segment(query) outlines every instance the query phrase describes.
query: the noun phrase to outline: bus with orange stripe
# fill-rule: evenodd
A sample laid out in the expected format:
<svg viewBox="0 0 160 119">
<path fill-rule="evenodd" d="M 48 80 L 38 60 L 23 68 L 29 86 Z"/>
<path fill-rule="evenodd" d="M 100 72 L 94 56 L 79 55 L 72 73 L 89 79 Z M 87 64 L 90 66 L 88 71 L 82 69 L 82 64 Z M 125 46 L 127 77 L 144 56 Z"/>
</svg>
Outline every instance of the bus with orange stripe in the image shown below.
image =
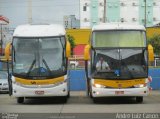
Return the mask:
<svg viewBox="0 0 160 119">
<path fill-rule="evenodd" d="M 11 53 L 12 74 L 13 75 L 9 75 L 8 82 L 9 80 L 9 94 L 12 96 L 17 98 L 17 103 L 23 103 L 25 98 L 38 97 L 52 97 L 56 96 L 61 97 L 66 101 L 69 96 L 69 88 L 68 71 L 67 66 L 68 58 L 70 55 L 70 45 L 66 38 L 66 32 L 63 26 L 55 24 L 48 24 L 34 25 L 27 24 L 29 25 L 21 25 L 16 28 L 14 32 L 13 37 L 12 43 L 7 44 L 5 51 L 5 56 L 8 61 Z M 8 73 L 10 74 L 9 70 L 8 68 Z"/>
<path fill-rule="evenodd" d="M 107 24 L 106 23 L 102 24 L 93 26 L 92 31 L 91 39 L 90 40 L 90 44 L 86 45 L 84 52 L 85 66 L 87 81 L 88 93 L 95 103 L 100 97 L 118 97 L 122 96 L 131 97 L 135 97 L 137 102 L 139 103 L 143 102 L 143 97 L 148 95 L 151 88 L 150 88 L 149 84 L 152 78 L 148 76 L 148 61 L 153 61 L 154 59 L 153 47 L 151 45 L 147 45 L 146 35 L 146 31 L 144 26 L 138 25 L 123 24 L 117 23 L 113 23 Z M 110 68 L 97 69 L 97 63 L 103 56 L 103 61 L 108 62 L 103 65 Z"/>
</svg>

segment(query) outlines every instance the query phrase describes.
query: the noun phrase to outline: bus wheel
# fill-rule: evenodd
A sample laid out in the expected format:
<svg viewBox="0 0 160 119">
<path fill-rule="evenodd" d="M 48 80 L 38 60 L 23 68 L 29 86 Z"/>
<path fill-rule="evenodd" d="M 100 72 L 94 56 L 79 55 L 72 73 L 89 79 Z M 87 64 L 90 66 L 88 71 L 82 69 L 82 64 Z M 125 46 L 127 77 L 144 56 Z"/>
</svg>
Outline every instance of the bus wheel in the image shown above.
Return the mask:
<svg viewBox="0 0 160 119">
<path fill-rule="evenodd" d="M 17 103 L 23 103 L 24 101 L 24 97 L 18 97 L 17 99 Z"/>
<path fill-rule="evenodd" d="M 143 101 L 143 97 L 136 97 L 136 102 L 138 103 L 142 103 Z"/>
<path fill-rule="evenodd" d="M 95 97 L 92 97 L 94 103 L 99 103 L 99 98 Z"/>
<path fill-rule="evenodd" d="M 67 103 L 68 97 L 69 96 L 64 96 L 63 100 L 62 98 L 63 102 L 63 103 Z"/>
<path fill-rule="evenodd" d="M 67 103 L 68 97 L 69 96 L 61 96 L 63 97 L 59 97 L 61 103 Z"/>
</svg>

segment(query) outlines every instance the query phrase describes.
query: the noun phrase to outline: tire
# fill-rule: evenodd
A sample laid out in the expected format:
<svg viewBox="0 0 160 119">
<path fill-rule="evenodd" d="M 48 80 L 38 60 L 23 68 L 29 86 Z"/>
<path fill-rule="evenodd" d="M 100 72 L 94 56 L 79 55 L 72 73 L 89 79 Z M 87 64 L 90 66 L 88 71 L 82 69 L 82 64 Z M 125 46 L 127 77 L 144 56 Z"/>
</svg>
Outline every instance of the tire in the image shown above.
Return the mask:
<svg viewBox="0 0 160 119">
<path fill-rule="evenodd" d="M 24 97 L 18 97 L 17 99 L 17 103 L 21 103 L 20 104 L 24 102 Z"/>
<path fill-rule="evenodd" d="M 62 98 L 61 96 L 62 103 L 67 103 L 68 97 L 69 96 L 63 96 Z"/>
<path fill-rule="evenodd" d="M 143 97 L 136 97 L 136 102 L 138 103 L 142 103 L 143 101 Z"/>
<path fill-rule="evenodd" d="M 99 103 L 99 98 L 95 97 L 92 97 L 93 101 L 95 104 L 98 103 Z"/>
</svg>

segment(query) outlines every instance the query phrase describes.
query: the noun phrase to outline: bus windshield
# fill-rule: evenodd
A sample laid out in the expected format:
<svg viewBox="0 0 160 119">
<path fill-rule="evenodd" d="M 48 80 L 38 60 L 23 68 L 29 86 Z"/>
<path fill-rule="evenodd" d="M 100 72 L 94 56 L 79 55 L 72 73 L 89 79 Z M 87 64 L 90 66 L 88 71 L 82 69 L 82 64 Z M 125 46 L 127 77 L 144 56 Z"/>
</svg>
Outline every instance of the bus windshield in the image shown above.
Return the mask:
<svg viewBox="0 0 160 119">
<path fill-rule="evenodd" d="M 115 48 L 99 49 L 101 48 L 93 49 L 92 47 L 91 73 L 93 78 L 108 79 L 131 79 L 142 78 L 146 78 L 147 76 L 148 69 L 147 68 L 147 52 L 146 48 Z"/>
<path fill-rule="evenodd" d="M 43 78 L 41 79 L 56 77 L 63 75 L 66 71 L 66 66 L 65 51 L 64 53 L 65 47 L 65 39 L 64 35 L 63 37 L 58 36 L 60 37 L 39 38 L 21 38 L 17 37 L 13 39 L 13 44 L 12 48 L 13 48 L 12 52 L 13 64 L 13 74 L 21 77 L 25 77 L 29 78 L 38 79 Z"/>
<path fill-rule="evenodd" d="M 146 45 L 146 39 L 145 32 L 144 31 L 140 31 L 122 30 L 120 31 L 116 30 L 112 31 L 114 30 L 110 31 L 95 31 L 93 32 L 92 45 L 94 47 L 145 47 Z"/>
</svg>

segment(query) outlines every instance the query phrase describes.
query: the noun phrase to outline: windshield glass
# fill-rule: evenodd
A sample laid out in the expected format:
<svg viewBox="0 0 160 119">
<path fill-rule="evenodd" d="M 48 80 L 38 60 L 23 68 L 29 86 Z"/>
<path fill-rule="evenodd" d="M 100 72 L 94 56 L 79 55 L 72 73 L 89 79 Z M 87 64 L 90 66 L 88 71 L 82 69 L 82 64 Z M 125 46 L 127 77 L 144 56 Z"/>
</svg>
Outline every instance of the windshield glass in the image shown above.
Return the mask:
<svg viewBox="0 0 160 119">
<path fill-rule="evenodd" d="M 93 47 L 144 47 L 146 46 L 146 42 L 145 33 L 144 31 L 128 31 L 122 30 L 124 31 L 120 30 L 122 31 L 94 31 L 93 34 L 93 40 L 92 44 L 93 42 Z"/>
<path fill-rule="evenodd" d="M 142 78 L 147 77 L 147 71 L 148 73 L 147 64 L 147 55 L 146 48 L 112 48 L 108 49 L 94 49 L 92 50 L 92 54 L 91 69 L 92 77 L 96 78 L 111 79 L 129 79 Z"/>
<path fill-rule="evenodd" d="M 14 38 L 13 43 L 13 74 L 20 76 L 24 76 L 33 78 L 46 77 L 55 77 L 64 74 L 64 73 L 66 70 L 65 65 L 64 50 L 65 38 L 63 37 L 55 37 L 51 38 Z"/>
</svg>

